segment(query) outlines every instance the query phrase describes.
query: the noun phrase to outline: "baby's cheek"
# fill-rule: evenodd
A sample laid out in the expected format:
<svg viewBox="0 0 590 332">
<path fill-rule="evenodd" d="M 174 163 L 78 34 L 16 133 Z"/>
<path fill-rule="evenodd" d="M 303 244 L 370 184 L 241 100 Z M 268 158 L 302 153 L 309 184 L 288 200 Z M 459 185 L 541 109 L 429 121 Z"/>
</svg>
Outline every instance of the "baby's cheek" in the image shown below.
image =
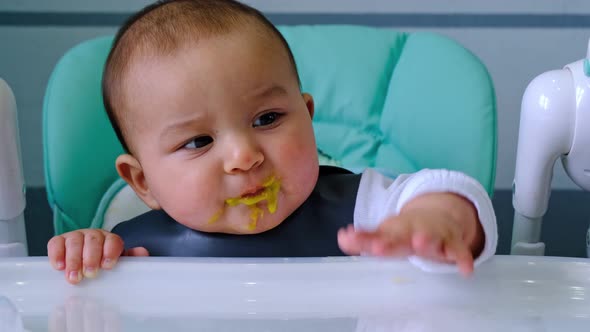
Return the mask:
<svg viewBox="0 0 590 332">
<path fill-rule="evenodd" d="M 291 135 L 286 139 L 278 146 L 278 152 L 284 159 L 282 160 L 289 160 L 305 162 L 308 159 L 312 159 L 317 158 L 316 146 L 315 142 L 313 138 L 313 133 L 310 133 L 311 136 L 305 135 L 300 134 L 302 133 L 298 133 L 294 135 Z"/>
<path fill-rule="evenodd" d="M 314 142 L 302 141 L 300 139 L 298 144 L 284 144 L 280 149 L 279 156 L 280 154 L 281 172 L 283 175 L 288 174 L 288 180 L 286 179 L 284 186 L 286 191 L 297 196 L 296 200 L 299 201 L 306 198 L 315 185 L 315 181 L 318 173 L 318 160 L 317 153 Z"/>
<path fill-rule="evenodd" d="M 296 155 L 299 152 L 305 149 L 302 144 L 294 144 L 294 141 L 289 140 L 278 146 L 278 151 L 282 156 L 287 157 Z"/>
<path fill-rule="evenodd" d="M 313 173 L 317 167 L 317 153 L 315 148 L 307 146 L 301 145 L 289 144 L 282 147 L 279 152 L 281 167 L 284 171 L 288 171 L 293 176 L 301 176 L 305 177 L 308 173 Z"/>
<path fill-rule="evenodd" d="M 211 209 L 216 205 L 210 200 L 212 199 L 211 190 L 217 187 L 196 181 L 196 179 L 180 178 L 176 181 L 174 181 L 175 185 L 169 188 L 165 206 L 162 206 L 170 216 L 182 224 L 189 227 L 194 228 L 200 224 L 205 223 L 216 212 Z"/>
</svg>

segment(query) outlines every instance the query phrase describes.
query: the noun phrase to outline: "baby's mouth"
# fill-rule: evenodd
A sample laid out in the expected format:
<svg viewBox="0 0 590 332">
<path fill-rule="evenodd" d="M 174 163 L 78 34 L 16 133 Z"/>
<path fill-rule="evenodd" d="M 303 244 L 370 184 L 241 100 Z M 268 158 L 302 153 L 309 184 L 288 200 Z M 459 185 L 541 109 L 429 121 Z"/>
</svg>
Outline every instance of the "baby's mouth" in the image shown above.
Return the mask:
<svg viewBox="0 0 590 332">
<path fill-rule="evenodd" d="M 254 190 L 248 192 L 240 196 L 243 198 L 252 197 L 253 197 L 258 195 L 262 193 L 262 191 L 266 188 L 262 187 L 261 187 Z"/>
<path fill-rule="evenodd" d="M 232 207 L 241 204 L 246 205 L 250 210 L 250 222 L 248 225 L 248 230 L 254 230 L 256 227 L 258 219 L 264 215 L 264 210 L 258 206 L 261 202 L 266 201 L 266 208 L 271 214 L 276 212 L 278 200 L 278 194 L 280 187 L 280 181 L 273 176 L 272 176 L 259 187 L 248 191 L 244 193 L 240 196 L 226 199 L 225 202 L 228 206 Z M 216 221 L 224 211 L 222 210 L 212 217 L 209 222 L 212 223 Z"/>
<path fill-rule="evenodd" d="M 234 198 L 227 199 L 226 202 L 228 205 L 233 206 L 240 204 L 250 205 L 255 204 L 267 198 L 267 193 L 268 187 L 263 186 L 256 189 L 247 192 L 238 197 Z"/>
<path fill-rule="evenodd" d="M 256 204 L 264 200 L 268 201 L 268 206 L 269 212 L 273 213 L 276 209 L 276 197 L 280 186 L 280 182 L 273 176 L 266 181 L 261 187 L 249 191 L 241 195 L 242 196 L 226 199 L 225 202 L 230 206 L 235 206 L 239 204 L 243 204 L 252 207 Z"/>
</svg>

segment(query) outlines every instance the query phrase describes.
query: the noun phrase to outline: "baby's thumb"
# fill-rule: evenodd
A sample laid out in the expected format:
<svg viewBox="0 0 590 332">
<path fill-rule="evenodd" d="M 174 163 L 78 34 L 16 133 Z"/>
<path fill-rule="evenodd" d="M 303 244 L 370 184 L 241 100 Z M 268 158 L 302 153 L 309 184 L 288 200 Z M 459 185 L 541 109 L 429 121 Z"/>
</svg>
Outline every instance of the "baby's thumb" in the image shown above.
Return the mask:
<svg viewBox="0 0 590 332">
<path fill-rule="evenodd" d="M 149 256 L 149 253 L 147 249 L 143 247 L 133 247 L 135 248 L 131 248 L 125 251 L 124 256 L 137 256 L 135 257 L 144 256 Z"/>
<path fill-rule="evenodd" d="M 337 235 L 337 239 L 338 245 L 340 249 L 344 254 L 349 255 L 361 255 L 361 249 L 353 231 L 350 231 L 341 229 Z"/>
</svg>

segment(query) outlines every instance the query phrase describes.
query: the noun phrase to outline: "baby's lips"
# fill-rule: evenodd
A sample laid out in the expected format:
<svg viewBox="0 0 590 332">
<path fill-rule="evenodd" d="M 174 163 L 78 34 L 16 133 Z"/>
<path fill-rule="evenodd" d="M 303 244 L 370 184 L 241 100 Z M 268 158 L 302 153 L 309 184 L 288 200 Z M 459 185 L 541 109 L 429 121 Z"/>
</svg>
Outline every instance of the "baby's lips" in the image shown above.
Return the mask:
<svg viewBox="0 0 590 332">
<path fill-rule="evenodd" d="M 245 191 L 239 196 L 243 198 L 246 197 L 251 197 L 256 196 L 263 192 L 265 189 L 265 187 L 263 186 L 258 186 L 256 187 Z"/>
<path fill-rule="evenodd" d="M 226 203 L 231 206 L 242 204 L 249 206 L 256 204 L 264 200 L 271 200 L 277 193 L 280 182 L 273 176 L 264 182 L 263 186 L 261 186 L 247 190 L 240 196 L 226 199 Z"/>
<path fill-rule="evenodd" d="M 265 188 L 265 190 L 258 194 L 253 196 L 249 196 L 232 198 L 226 199 L 226 203 L 231 206 L 234 206 L 239 204 L 243 204 L 249 206 L 256 204 L 263 200 L 267 199 L 267 191 Z"/>
</svg>

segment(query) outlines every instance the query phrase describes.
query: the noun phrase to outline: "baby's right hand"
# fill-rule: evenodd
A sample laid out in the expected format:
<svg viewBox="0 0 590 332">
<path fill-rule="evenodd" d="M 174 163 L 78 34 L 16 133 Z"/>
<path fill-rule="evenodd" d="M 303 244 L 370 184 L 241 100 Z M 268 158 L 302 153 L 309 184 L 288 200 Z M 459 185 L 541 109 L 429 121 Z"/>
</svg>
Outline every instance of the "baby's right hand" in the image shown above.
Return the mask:
<svg viewBox="0 0 590 332">
<path fill-rule="evenodd" d="M 122 239 L 118 235 L 99 229 L 82 229 L 55 236 L 49 241 L 47 246 L 49 259 L 53 267 L 58 270 L 65 270 L 66 280 L 72 284 L 78 284 L 84 277 L 93 278 L 97 275 L 99 268 L 106 269 L 112 269 L 121 255 L 134 256 L 148 256 L 149 254 L 145 248 L 141 247 L 132 248 L 124 252 L 124 244 Z"/>
</svg>

